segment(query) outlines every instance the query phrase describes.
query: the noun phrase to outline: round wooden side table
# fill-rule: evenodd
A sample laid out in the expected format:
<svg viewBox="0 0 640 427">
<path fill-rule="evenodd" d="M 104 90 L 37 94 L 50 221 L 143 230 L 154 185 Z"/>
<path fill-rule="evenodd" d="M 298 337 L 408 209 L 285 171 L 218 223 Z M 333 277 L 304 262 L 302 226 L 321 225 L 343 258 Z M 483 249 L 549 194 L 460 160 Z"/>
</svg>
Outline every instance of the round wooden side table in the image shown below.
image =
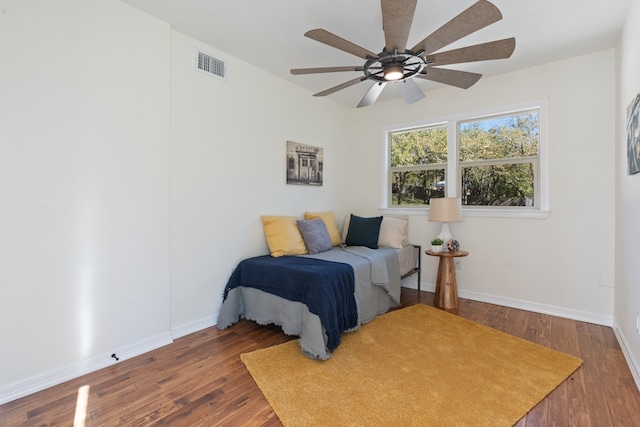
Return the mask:
<svg viewBox="0 0 640 427">
<path fill-rule="evenodd" d="M 439 261 L 434 302 L 435 307 L 457 315 L 459 308 L 458 302 L 457 283 L 453 258 L 467 256 L 469 252 L 461 250 L 452 253 L 447 251 L 437 253 L 430 250 L 424 251 L 427 255 L 439 257 Z"/>
</svg>

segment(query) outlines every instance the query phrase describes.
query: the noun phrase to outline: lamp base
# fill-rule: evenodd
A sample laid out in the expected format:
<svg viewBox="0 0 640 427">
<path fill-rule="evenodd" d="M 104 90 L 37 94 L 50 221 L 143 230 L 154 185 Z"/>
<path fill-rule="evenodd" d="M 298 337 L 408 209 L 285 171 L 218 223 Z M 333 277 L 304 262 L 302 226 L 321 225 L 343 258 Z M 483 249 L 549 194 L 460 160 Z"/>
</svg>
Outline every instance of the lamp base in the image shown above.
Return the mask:
<svg viewBox="0 0 640 427">
<path fill-rule="evenodd" d="M 437 237 L 441 239 L 443 242 L 443 247 L 446 248 L 449 241 L 454 238 L 449 229 L 448 223 L 442 223 L 442 228 L 440 233 Z"/>
</svg>

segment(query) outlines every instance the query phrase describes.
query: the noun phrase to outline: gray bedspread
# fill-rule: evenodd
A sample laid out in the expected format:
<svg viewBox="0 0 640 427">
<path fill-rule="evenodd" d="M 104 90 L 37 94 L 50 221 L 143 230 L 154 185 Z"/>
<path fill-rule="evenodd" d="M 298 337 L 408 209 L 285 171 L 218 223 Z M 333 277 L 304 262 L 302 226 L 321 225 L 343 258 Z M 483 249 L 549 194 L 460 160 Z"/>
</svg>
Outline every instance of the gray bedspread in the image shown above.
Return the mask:
<svg viewBox="0 0 640 427">
<path fill-rule="evenodd" d="M 288 300 L 256 289 L 240 286 L 230 291 L 218 314 L 217 328 L 223 329 L 243 318 L 255 321 L 260 324 L 278 324 L 286 334 L 300 336 L 299 342 L 304 353 L 315 359 L 328 359 L 331 355 L 326 346 L 326 335 L 317 315 L 311 313 L 303 303 Z M 400 271 L 397 250 L 389 248 L 379 248 L 375 250 L 364 247 L 336 247 L 331 250 L 317 254 L 303 256 L 332 261 L 346 263 L 353 267 L 355 279 L 355 297 L 358 310 L 358 326 L 372 320 L 379 315 L 400 304 Z"/>
</svg>

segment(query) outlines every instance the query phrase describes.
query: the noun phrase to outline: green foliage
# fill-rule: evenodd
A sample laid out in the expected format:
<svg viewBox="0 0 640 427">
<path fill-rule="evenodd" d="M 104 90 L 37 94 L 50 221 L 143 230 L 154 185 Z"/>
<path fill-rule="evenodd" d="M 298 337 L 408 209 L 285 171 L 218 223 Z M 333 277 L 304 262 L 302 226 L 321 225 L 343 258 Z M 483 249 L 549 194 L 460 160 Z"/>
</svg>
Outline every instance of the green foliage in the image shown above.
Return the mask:
<svg viewBox="0 0 640 427">
<path fill-rule="evenodd" d="M 537 157 L 539 148 L 538 127 L 538 113 L 527 113 L 509 117 L 486 129 L 483 126 L 484 122 L 480 121 L 466 123 L 460 126 L 460 158 L 462 162 L 470 162 L 480 160 L 519 159 Z M 463 205 L 524 205 L 534 197 L 534 162 L 517 163 L 513 163 L 479 166 L 462 167 Z"/>
<path fill-rule="evenodd" d="M 438 238 L 431 240 L 431 245 L 438 246 L 443 245 L 443 240 L 439 238 Z"/>
<path fill-rule="evenodd" d="M 484 121 L 468 122 L 460 125 L 460 161 L 467 161 L 497 159 L 517 158 L 537 156 L 539 143 L 538 138 L 538 113 L 527 113 L 507 118 L 499 122 L 488 129 L 484 129 Z"/>
<path fill-rule="evenodd" d="M 392 134 L 391 143 L 391 167 L 424 165 L 429 164 L 447 163 L 447 132 L 445 127 L 437 127 L 439 128 L 425 129 L 409 132 Z"/>
<path fill-rule="evenodd" d="M 390 163 L 391 167 L 422 166 L 437 164 L 445 164 L 447 160 L 447 132 L 445 126 L 436 128 L 424 129 L 415 131 L 391 134 L 391 142 Z M 444 168 L 434 170 L 395 171 L 392 176 L 393 194 L 393 204 L 400 205 L 423 205 L 428 204 L 430 199 L 433 195 L 431 189 L 434 189 L 437 183 L 444 180 Z"/>
<path fill-rule="evenodd" d="M 459 127 L 459 154 L 461 165 L 461 194 L 463 205 L 501 205 L 516 206 L 534 202 L 534 176 L 539 147 L 539 134 L 538 129 L 539 115 L 536 111 L 499 118 L 492 118 L 462 123 Z M 397 205 L 428 205 L 431 197 L 444 197 L 444 183 L 447 158 L 447 127 L 434 128 L 391 134 L 390 166 L 402 169 L 392 171 L 392 204 Z"/>
</svg>

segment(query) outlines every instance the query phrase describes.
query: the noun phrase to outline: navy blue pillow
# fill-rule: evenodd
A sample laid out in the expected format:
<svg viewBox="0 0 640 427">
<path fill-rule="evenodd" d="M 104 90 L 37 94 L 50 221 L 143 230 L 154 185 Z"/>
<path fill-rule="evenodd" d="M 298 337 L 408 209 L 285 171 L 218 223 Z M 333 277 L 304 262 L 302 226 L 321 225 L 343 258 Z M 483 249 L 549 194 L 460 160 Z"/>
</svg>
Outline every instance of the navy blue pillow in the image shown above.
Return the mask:
<svg viewBox="0 0 640 427">
<path fill-rule="evenodd" d="M 381 216 L 378 217 L 364 218 L 351 214 L 349 223 L 349 227 L 345 241 L 346 246 L 365 246 L 374 249 L 378 249 L 378 243 L 380 228 L 383 217 Z"/>
</svg>

